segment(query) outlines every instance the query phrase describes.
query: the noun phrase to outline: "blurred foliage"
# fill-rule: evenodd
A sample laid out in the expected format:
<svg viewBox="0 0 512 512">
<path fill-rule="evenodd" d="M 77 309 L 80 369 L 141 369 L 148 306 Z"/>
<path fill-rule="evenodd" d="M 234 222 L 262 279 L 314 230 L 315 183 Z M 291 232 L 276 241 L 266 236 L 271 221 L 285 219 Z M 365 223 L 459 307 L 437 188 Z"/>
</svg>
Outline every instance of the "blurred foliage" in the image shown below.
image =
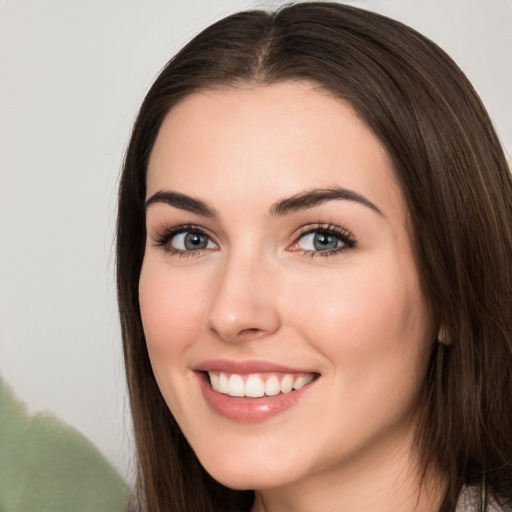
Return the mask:
<svg viewBox="0 0 512 512">
<path fill-rule="evenodd" d="M 128 489 L 125 483 L 94 445 L 77 431 L 63 424 L 49 415 L 38 414 L 32 417 L 27 414 L 23 405 L 17 401 L 4 383 L 0 378 L 0 512 L 118 512 L 127 510 Z"/>
</svg>

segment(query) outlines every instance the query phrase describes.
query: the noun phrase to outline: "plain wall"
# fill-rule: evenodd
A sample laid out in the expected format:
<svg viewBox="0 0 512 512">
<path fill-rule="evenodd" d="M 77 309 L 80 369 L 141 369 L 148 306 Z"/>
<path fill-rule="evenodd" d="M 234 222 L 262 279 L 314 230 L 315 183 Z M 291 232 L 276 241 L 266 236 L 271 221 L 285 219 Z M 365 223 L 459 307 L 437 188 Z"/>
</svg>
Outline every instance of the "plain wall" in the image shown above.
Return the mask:
<svg viewBox="0 0 512 512">
<path fill-rule="evenodd" d="M 286 3 L 230 0 L 74 0 L 0 0 L 0 373 L 31 412 L 48 410 L 86 435 L 126 478 L 129 474 L 130 436 L 115 295 L 113 238 L 118 177 L 131 126 L 143 96 L 161 67 L 186 40 L 210 23 L 234 11 L 257 6 L 271 7 Z M 479 91 L 494 121 L 508 155 L 512 155 L 512 1 L 506 0 L 361 0 L 347 3 L 383 13 L 407 23 L 437 42 L 456 60 Z"/>
</svg>

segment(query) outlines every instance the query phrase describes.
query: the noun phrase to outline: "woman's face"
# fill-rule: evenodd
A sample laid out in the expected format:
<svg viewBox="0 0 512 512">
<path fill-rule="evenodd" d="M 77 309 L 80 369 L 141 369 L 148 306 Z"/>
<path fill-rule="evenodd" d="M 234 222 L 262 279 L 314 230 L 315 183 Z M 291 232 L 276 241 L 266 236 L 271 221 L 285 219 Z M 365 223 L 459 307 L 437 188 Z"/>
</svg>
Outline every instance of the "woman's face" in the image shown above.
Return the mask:
<svg viewBox="0 0 512 512">
<path fill-rule="evenodd" d="M 153 371 L 166 402 L 204 467 L 221 483 L 234 488 L 270 489 L 330 474 L 340 476 L 398 454 L 410 455 L 412 425 L 426 371 L 432 333 L 407 230 L 407 211 L 384 147 L 345 103 L 305 83 L 290 83 L 209 91 L 193 94 L 172 110 L 163 123 L 150 159 L 147 181 L 147 241 L 139 288 L 142 318 Z"/>
</svg>

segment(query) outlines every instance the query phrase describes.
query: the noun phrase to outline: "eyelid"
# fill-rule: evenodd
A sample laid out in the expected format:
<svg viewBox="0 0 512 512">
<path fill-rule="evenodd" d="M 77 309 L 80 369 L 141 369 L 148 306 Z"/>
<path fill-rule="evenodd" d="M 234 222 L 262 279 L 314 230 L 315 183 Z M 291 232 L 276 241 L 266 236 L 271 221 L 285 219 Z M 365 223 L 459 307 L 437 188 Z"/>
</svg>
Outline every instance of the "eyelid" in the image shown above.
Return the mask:
<svg viewBox="0 0 512 512">
<path fill-rule="evenodd" d="M 324 256 L 330 256 L 342 252 L 355 246 L 357 241 L 351 232 L 346 228 L 336 225 L 324 223 L 318 223 L 316 224 L 308 224 L 299 228 L 293 237 L 293 241 L 287 248 L 288 251 L 295 252 L 301 252 L 306 255 L 313 256 L 319 255 Z M 199 225 L 193 224 L 184 224 L 171 227 L 161 227 L 153 237 L 155 246 L 161 248 L 170 254 L 177 254 L 183 256 L 189 256 L 196 255 L 204 251 L 210 251 L 214 249 L 210 248 L 191 249 L 187 250 L 179 249 L 172 247 L 168 247 L 169 243 L 176 235 L 186 232 L 198 233 L 207 237 L 218 249 L 220 244 L 215 240 L 215 236 L 209 232 L 209 230 Z M 342 245 L 334 249 L 318 250 L 311 250 L 299 248 L 290 249 L 294 246 L 302 239 L 308 235 L 316 232 L 329 234 L 334 236 L 339 239 Z"/>
<path fill-rule="evenodd" d="M 321 251 L 319 250 L 307 250 L 299 248 L 294 250 L 294 252 L 302 251 L 304 254 L 312 256 L 328 256 L 340 253 L 355 246 L 357 241 L 353 234 L 348 229 L 332 224 L 319 223 L 317 224 L 309 224 L 301 227 L 295 236 L 291 245 L 288 250 L 295 245 L 302 239 L 308 235 L 316 232 L 330 234 L 336 237 L 342 242 L 342 246 L 334 249 Z"/>
<path fill-rule="evenodd" d="M 210 248 L 205 248 L 193 250 L 183 250 L 167 247 L 170 241 L 177 235 L 186 232 L 198 233 L 205 236 L 218 248 L 219 244 L 215 240 L 208 230 L 201 226 L 193 224 L 185 224 L 171 227 L 164 227 L 157 231 L 156 235 L 153 238 L 155 246 L 159 247 L 171 254 L 179 254 L 185 256 L 197 254 L 203 251 L 208 251 L 213 250 Z"/>
</svg>

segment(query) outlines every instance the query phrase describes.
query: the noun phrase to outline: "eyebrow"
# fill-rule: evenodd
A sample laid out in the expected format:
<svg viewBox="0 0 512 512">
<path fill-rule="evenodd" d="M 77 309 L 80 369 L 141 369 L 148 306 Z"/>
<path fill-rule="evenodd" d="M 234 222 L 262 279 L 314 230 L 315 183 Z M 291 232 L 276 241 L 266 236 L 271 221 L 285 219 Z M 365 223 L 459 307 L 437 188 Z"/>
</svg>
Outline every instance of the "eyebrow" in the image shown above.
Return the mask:
<svg viewBox="0 0 512 512">
<path fill-rule="evenodd" d="M 279 201 L 271 207 L 270 212 L 273 216 L 277 217 L 282 216 L 301 210 L 312 208 L 328 201 L 337 200 L 344 200 L 357 202 L 373 210 L 382 216 L 384 216 L 380 209 L 373 203 L 363 196 L 351 190 L 336 187 L 325 189 L 316 189 L 305 191 Z"/>
<path fill-rule="evenodd" d="M 153 204 L 162 203 L 184 210 L 204 216 L 209 217 L 214 217 L 218 214 L 215 209 L 209 206 L 204 202 L 198 199 L 193 198 L 187 195 L 176 192 L 160 190 L 145 201 L 145 211 Z"/>
<path fill-rule="evenodd" d="M 270 214 L 275 217 L 280 217 L 298 211 L 312 208 L 329 201 L 336 200 L 344 200 L 357 202 L 371 209 L 380 215 L 384 216 L 380 209 L 373 203 L 361 195 L 355 192 L 344 188 L 335 187 L 326 189 L 315 189 L 302 192 L 281 200 L 273 204 L 270 209 Z M 161 203 L 204 216 L 212 218 L 217 216 L 217 211 L 212 207 L 203 201 L 181 193 L 162 190 L 151 196 L 145 203 L 146 210 L 153 204 Z"/>
</svg>

